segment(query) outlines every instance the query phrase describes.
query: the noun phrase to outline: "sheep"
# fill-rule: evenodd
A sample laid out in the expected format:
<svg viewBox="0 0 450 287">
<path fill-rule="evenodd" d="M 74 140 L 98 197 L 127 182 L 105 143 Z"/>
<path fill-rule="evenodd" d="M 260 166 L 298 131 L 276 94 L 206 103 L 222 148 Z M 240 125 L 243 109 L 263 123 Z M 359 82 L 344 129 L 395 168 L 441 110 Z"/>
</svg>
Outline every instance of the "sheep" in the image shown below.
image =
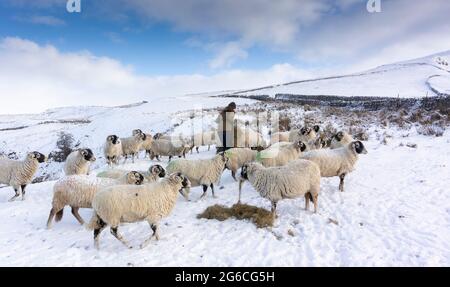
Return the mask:
<svg viewBox="0 0 450 287">
<path fill-rule="evenodd" d="M 120 157 L 123 153 L 122 148 L 122 143 L 117 135 L 109 135 L 106 140 L 106 142 L 104 146 L 104 153 L 106 161 L 109 166 L 112 166 L 113 164 L 118 165 Z"/>
<path fill-rule="evenodd" d="M 165 170 L 162 166 L 157 164 L 158 165 L 153 165 L 149 167 L 148 171 L 136 171 L 143 175 L 146 181 L 146 183 L 154 182 L 158 180 L 158 178 L 166 177 L 165 176 L 166 173 Z M 115 170 L 110 170 L 102 172 L 98 174 L 97 173 L 97 177 L 104 178 L 108 178 L 117 179 L 121 177 L 129 171 L 118 169 L 113 169 Z"/>
<path fill-rule="evenodd" d="M 215 145 L 216 143 L 216 138 L 218 138 L 217 133 L 215 130 L 211 130 L 213 131 L 210 131 L 199 133 L 193 135 L 191 141 L 190 139 L 191 145 L 191 154 L 194 147 L 196 148 L 197 153 L 199 153 L 199 147 L 202 146 L 208 146 L 208 152 L 210 149 L 211 145 Z"/>
<path fill-rule="evenodd" d="M 96 160 L 96 159 L 91 149 L 87 148 L 83 148 L 74 151 L 69 154 L 66 160 L 64 165 L 64 169 L 65 175 L 79 175 L 83 174 L 88 175 L 89 173 L 90 164 Z"/>
<path fill-rule="evenodd" d="M 268 167 L 282 166 L 286 164 L 290 161 L 298 159 L 300 154 L 307 148 L 305 144 L 300 141 L 286 145 L 279 147 L 274 147 L 258 152 L 256 160 L 262 164 L 263 166 Z"/>
<path fill-rule="evenodd" d="M 134 129 L 132 132 L 132 136 L 135 136 L 139 134 L 143 134 L 143 131 L 140 129 Z"/>
<path fill-rule="evenodd" d="M 153 138 L 151 134 L 144 133 L 146 138 L 142 144 L 140 151 L 145 151 L 145 155 L 144 158 L 147 157 L 148 154 L 149 158 L 151 154 L 151 150 L 153 142 Z"/>
<path fill-rule="evenodd" d="M 320 170 L 317 164 L 311 161 L 298 159 L 282 167 L 265 167 L 261 164 L 257 162 L 245 163 L 241 170 L 241 181 L 248 180 L 251 184 L 262 197 L 271 201 L 271 212 L 276 215 L 277 202 L 283 199 L 289 199 L 296 198 L 301 196 L 305 196 L 305 210 L 309 210 L 309 199 L 314 203 L 314 213 L 317 213 L 318 196 L 320 191 Z M 239 203 L 241 198 L 241 189 L 239 189 Z"/>
<path fill-rule="evenodd" d="M 273 144 L 279 142 L 289 142 L 290 132 L 277 132 L 272 134 L 271 133 L 271 138 L 270 143 Z"/>
<path fill-rule="evenodd" d="M 121 177 L 117 179 L 101 178 L 92 178 L 86 175 L 73 175 L 65 177 L 56 182 L 53 189 L 54 193 L 53 195 L 52 206 L 47 223 L 47 228 L 50 229 L 52 224 L 53 219 L 56 215 L 55 221 L 58 222 L 62 219 L 64 208 L 67 204 L 71 207 L 73 216 L 77 219 L 80 224 L 83 225 L 84 221 L 78 212 L 79 208 L 92 208 L 92 201 L 95 194 L 100 190 L 109 186 L 125 184 L 136 185 L 142 184 L 144 180 L 144 176 L 138 172 L 134 171 L 126 173 Z"/>
<path fill-rule="evenodd" d="M 135 156 L 137 156 L 139 152 L 141 147 L 146 139 L 146 135 L 143 133 L 137 133 L 131 137 L 123 138 L 122 141 L 122 147 L 124 159 L 125 164 L 127 160 L 129 155 L 133 156 L 132 157 L 132 161 L 134 164 L 134 160 Z"/>
<path fill-rule="evenodd" d="M 316 140 L 317 134 L 318 131 L 319 133 L 320 127 L 317 125 L 312 128 L 310 127 L 303 127 L 299 130 L 292 130 L 289 135 L 289 141 L 292 142 L 299 141 L 299 140 L 305 143 L 309 143 Z"/>
<path fill-rule="evenodd" d="M 334 149 L 346 146 L 353 141 L 353 138 L 347 133 L 343 131 L 340 131 L 334 135 L 331 140 L 330 147 L 332 149 Z"/>
<path fill-rule="evenodd" d="M 259 132 L 255 131 L 252 129 L 247 127 L 243 129 L 239 127 L 237 129 L 237 147 L 258 148 L 266 148 L 266 143 L 262 136 Z"/>
<path fill-rule="evenodd" d="M 22 197 L 22 200 L 25 200 L 25 190 L 27 185 L 31 183 L 34 175 L 37 171 L 39 166 L 39 163 L 43 163 L 47 160 L 46 156 L 36 151 L 27 154 L 24 160 L 20 161 L 14 160 L 9 159 L 5 157 L 0 157 L 0 184 L 5 184 L 12 187 L 15 191 L 15 195 L 9 199 L 9 202 L 14 201 L 21 193 Z"/>
<path fill-rule="evenodd" d="M 226 164 L 226 168 L 230 170 L 233 178 L 236 182 L 237 181 L 236 177 L 236 173 L 238 169 L 242 167 L 244 163 L 255 161 L 256 159 L 257 152 L 258 151 L 247 148 L 232 148 L 225 151 L 225 153 L 229 160 Z"/>
<path fill-rule="evenodd" d="M 126 246 L 132 248 L 128 243 L 118 232 L 118 227 L 120 223 L 131 223 L 146 220 L 149 224 L 153 232 L 151 236 L 140 245 L 140 248 L 144 248 L 154 236 L 159 241 L 159 221 L 170 214 L 174 207 L 177 199 L 178 193 L 184 188 L 189 188 L 190 184 L 189 179 L 180 173 L 174 173 L 161 181 L 139 186 L 131 186 L 119 185 L 106 188 L 95 194 L 92 202 L 92 206 L 95 212 L 88 227 L 93 230 L 95 247 L 99 250 L 99 236 L 103 229 L 109 225 L 111 234 Z"/>
<path fill-rule="evenodd" d="M 160 161 L 159 156 L 168 156 L 169 158 L 169 162 L 170 162 L 173 156 L 183 157 L 185 158 L 186 151 L 189 149 L 189 145 L 187 145 L 180 141 L 173 141 L 159 138 L 155 140 L 154 140 L 152 144 L 151 154 L 150 159 L 152 160 L 156 157 L 157 160 Z"/>
<path fill-rule="evenodd" d="M 193 187 L 202 185 L 203 189 L 203 193 L 200 199 L 202 199 L 206 196 L 207 192 L 208 186 L 211 187 L 213 197 L 216 197 L 214 191 L 214 184 L 218 182 L 228 161 L 228 157 L 225 153 L 220 153 L 210 159 L 192 160 L 186 160 L 182 159 L 176 160 L 168 164 L 166 168 L 168 173 L 180 172 L 186 176 L 190 180 L 192 188 Z M 189 199 L 190 189 L 186 189 L 184 196 L 188 201 Z"/>
<path fill-rule="evenodd" d="M 353 141 L 347 145 L 347 146 L 335 149 L 325 149 L 310 151 L 302 154 L 300 158 L 316 162 L 320 169 L 322 177 L 331 177 L 338 176 L 340 179 L 339 189 L 342 193 L 344 190 L 344 179 L 347 174 L 354 170 L 354 167 L 358 159 L 358 154 L 367 154 L 367 151 L 361 141 Z"/>
</svg>

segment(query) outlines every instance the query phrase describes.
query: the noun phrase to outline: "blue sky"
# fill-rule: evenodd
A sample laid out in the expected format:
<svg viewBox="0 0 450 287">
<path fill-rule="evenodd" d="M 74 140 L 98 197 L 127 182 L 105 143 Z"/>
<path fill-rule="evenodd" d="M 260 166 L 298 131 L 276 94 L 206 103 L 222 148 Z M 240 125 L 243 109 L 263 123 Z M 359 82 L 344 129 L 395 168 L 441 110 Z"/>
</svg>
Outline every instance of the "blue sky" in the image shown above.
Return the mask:
<svg viewBox="0 0 450 287">
<path fill-rule="evenodd" d="M 27 106 L 11 103 L 8 108 L 0 108 L 0 113 L 11 113 L 40 111 L 50 107 L 77 104 L 120 104 L 156 96 L 166 96 L 200 92 L 250 88 L 321 76 L 355 72 L 385 64 L 420 57 L 450 49 L 450 20 L 450 0 L 417 1 L 403 0 L 381 0 L 381 13 L 369 13 L 366 8 L 367 0 L 243 0 L 81 0 L 82 12 L 69 14 L 66 10 L 66 0 L 2 0 L 0 4 L 0 63 L 0 96 L 12 95 L 25 101 Z"/>
<path fill-rule="evenodd" d="M 132 11 L 127 14 L 125 19 L 114 19 L 113 15 L 99 6 L 106 1 L 82 0 L 82 13 L 67 13 L 64 0 L 52 5 L 36 5 L 28 6 L 19 0 L 19 4 L 10 1 L 0 2 L 0 37 L 6 37 L 15 36 L 30 40 L 40 44 L 49 44 L 53 45 L 63 52 L 70 52 L 82 50 L 87 50 L 94 54 L 114 58 L 134 67 L 137 72 L 151 75 L 200 73 L 205 74 L 215 73 L 218 69 L 211 69 L 208 64 L 214 53 L 206 48 L 200 47 L 191 43 L 200 41 L 205 45 L 210 38 L 199 33 L 177 30 L 169 23 L 163 21 L 159 22 L 144 19 Z M 255 45 L 247 50 L 248 56 L 233 64 L 232 68 L 261 69 L 268 68 L 277 63 L 292 62 L 300 62 L 288 52 L 271 49 L 264 45 Z M 221 44 L 233 38 L 220 38 Z"/>
</svg>

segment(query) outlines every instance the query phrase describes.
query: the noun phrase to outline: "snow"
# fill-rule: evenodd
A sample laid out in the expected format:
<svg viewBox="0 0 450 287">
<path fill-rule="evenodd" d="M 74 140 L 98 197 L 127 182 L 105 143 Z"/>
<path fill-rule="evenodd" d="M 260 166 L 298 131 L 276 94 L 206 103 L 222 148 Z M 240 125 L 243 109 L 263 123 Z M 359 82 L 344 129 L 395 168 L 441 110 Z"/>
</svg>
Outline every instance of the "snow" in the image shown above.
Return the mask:
<svg viewBox="0 0 450 287">
<path fill-rule="evenodd" d="M 51 230 L 46 230 L 46 223 L 51 207 L 53 180 L 28 186 L 26 201 L 7 202 L 14 192 L 10 187 L 0 187 L 0 266 L 450 266 L 450 260 L 450 157 L 450 134 L 447 129 L 441 137 L 425 136 L 419 134 L 413 124 L 409 130 L 398 130 L 393 127 L 368 127 L 369 140 L 364 143 L 369 153 L 361 156 L 354 171 L 346 177 L 344 194 L 338 191 L 339 178 L 322 178 L 318 215 L 304 209 L 304 198 L 279 202 L 275 227 L 260 230 L 248 221 L 229 220 L 221 222 L 215 220 L 197 219 L 197 215 L 213 204 L 233 205 L 238 199 L 238 185 L 232 178 L 229 171 L 225 171 L 216 193 L 219 198 L 212 198 L 210 190 L 206 199 L 200 201 L 201 187 L 192 188 L 190 203 L 180 196 L 172 214 L 160 223 L 160 241 L 153 241 L 144 249 L 128 250 L 106 230 L 100 238 L 101 250 L 96 250 L 93 245 L 93 233 L 78 224 L 67 206 L 62 221 L 54 224 Z M 119 107 L 98 107 L 86 106 L 52 109 L 41 114 L 25 115 L 0 115 L 0 151 L 9 152 L 16 151 L 21 159 L 27 151 L 37 150 L 47 154 L 54 150 L 58 132 L 64 131 L 73 134 L 79 145 L 92 148 L 98 160 L 93 166 L 91 177 L 106 169 L 101 147 L 108 135 L 130 136 L 132 129 L 138 128 L 151 133 L 171 131 L 175 134 L 188 134 L 192 131 L 213 128 L 217 111 L 202 112 L 200 108 L 209 109 L 225 105 L 232 100 L 239 105 L 256 103 L 251 99 L 210 97 L 218 92 L 179 97 L 153 98 L 150 102 Z M 424 97 L 431 89 L 448 94 L 450 85 L 448 72 L 449 52 L 420 59 L 384 66 L 358 74 L 286 85 L 250 92 L 238 92 L 246 95 L 287 93 L 320 95 L 403 97 Z M 119 231 L 136 247 L 151 234 L 151 230 L 145 222 L 120 226 Z M 270 209 L 270 203 L 258 195 L 247 182 L 243 187 L 242 199 L 244 203 Z M 144 170 L 157 162 L 142 158 L 134 164 L 129 163 L 119 168 L 130 170 Z M 48 172 L 55 180 L 62 175 L 62 164 L 49 163 L 41 167 L 40 172 Z M 214 154 L 214 148 L 208 151 L 202 146 L 199 154 L 189 154 L 187 158 L 211 158 Z M 307 115 L 314 117 L 314 112 L 295 108 L 284 111 L 301 117 Z M 83 209 L 79 212 L 87 222 L 90 218 L 93 210 Z M 379 136 L 384 133 L 390 134 L 387 144 L 381 144 Z M 240 115 L 240 120 L 252 120 L 248 115 Z M 417 144 L 417 148 L 407 147 L 407 143 Z M 337 119 L 331 124 L 339 128 Z M 189 120 L 192 114 L 196 116 L 193 122 Z M 162 166 L 167 164 L 165 157 Z"/>
<path fill-rule="evenodd" d="M 449 63 L 450 55 L 450 51 L 418 59 L 381 66 L 364 72 L 347 75 L 307 80 L 277 85 L 266 88 L 256 89 L 249 91 L 240 91 L 233 94 L 239 95 L 267 95 L 274 98 L 276 94 L 315 95 L 319 96 L 326 95 L 333 96 L 354 97 L 358 96 L 365 97 L 388 97 L 411 98 L 420 98 L 428 96 L 434 96 L 435 94 L 427 84 L 428 79 L 433 76 L 443 76 L 433 80 L 430 84 L 434 87 L 437 84 L 437 91 L 450 91 L 450 85 L 449 75 L 450 68 Z"/>
<path fill-rule="evenodd" d="M 374 138 L 374 131 L 370 130 L 370 140 L 365 144 L 369 153 L 361 156 L 355 171 L 346 177 L 345 193 L 338 192 L 338 178 L 322 179 L 318 215 L 304 209 L 304 198 L 279 202 L 277 223 L 270 229 L 257 229 L 251 222 L 234 220 L 222 221 L 199 219 L 195 216 L 214 204 L 233 205 L 238 199 L 238 184 L 232 179 L 229 171 L 225 171 L 216 193 L 219 198 L 212 198 L 210 190 L 205 200 L 198 200 L 201 194 L 201 187 L 192 188 L 190 203 L 180 196 L 172 214 L 161 222 L 160 241 L 153 241 L 145 249 L 128 250 L 107 231 L 101 234 L 101 250 L 97 251 L 93 245 L 93 233 L 78 224 L 67 206 L 63 219 L 49 230 L 45 227 L 51 204 L 53 181 L 29 185 L 26 201 L 6 202 L 12 194 L 12 188 L 0 188 L 0 215 L 2 219 L 0 233 L 0 266 L 446 266 L 450 265 L 450 200 L 449 185 L 450 135 L 447 130 L 442 137 L 425 137 L 412 132 L 408 138 L 403 138 L 400 131 L 389 130 L 393 136 L 385 146 Z M 92 123 L 81 125 L 56 124 L 6 132 L 1 139 L 12 148 L 14 143 L 24 149 L 43 149 L 55 140 L 54 134 L 59 130 L 64 129 L 73 133 L 98 152 L 107 133 L 130 134 L 132 127 L 161 132 L 173 123 L 181 123 L 174 132 L 186 132 L 190 123 L 179 121 L 190 112 L 174 112 L 190 108 L 186 102 L 173 98 L 149 104 L 127 108 L 67 108 L 55 110 L 42 115 L 9 117 L 9 124 L 32 124 L 43 119 L 88 118 Z M 151 230 L 145 222 L 120 226 L 119 231 L 136 247 L 150 235 Z M 247 182 L 243 190 L 243 202 L 269 209 L 270 203 L 258 195 Z M 143 170 L 155 162 L 142 158 L 134 164 L 129 163 L 120 167 L 129 170 Z M 204 106 L 212 107 L 226 104 L 230 99 L 201 99 Z M 188 158 L 208 158 L 214 156 L 214 149 L 208 152 L 203 146 L 198 154 L 189 154 Z M 213 117 L 209 115 L 193 125 L 211 126 Z M 106 169 L 101 158 L 91 176 Z M 92 213 L 88 208 L 79 211 L 84 220 L 89 220 Z M 416 149 L 399 144 L 417 143 Z M 26 138 L 31 135 L 40 139 L 30 141 Z M 236 100 L 240 104 L 251 100 Z M 329 219 L 335 220 L 338 224 L 330 223 Z"/>
</svg>

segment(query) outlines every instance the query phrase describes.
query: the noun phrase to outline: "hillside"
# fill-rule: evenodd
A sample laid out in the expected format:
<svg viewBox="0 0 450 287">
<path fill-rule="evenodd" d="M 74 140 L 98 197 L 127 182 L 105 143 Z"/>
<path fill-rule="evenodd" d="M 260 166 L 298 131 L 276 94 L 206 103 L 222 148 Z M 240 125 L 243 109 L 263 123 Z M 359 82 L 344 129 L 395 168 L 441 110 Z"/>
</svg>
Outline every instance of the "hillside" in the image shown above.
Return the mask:
<svg viewBox="0 0 450 287">
<path fill-rule="evenodd" d="M 283 95 L 324 96 L 353 97 L 381 97 L 418 98 L 429 97 L 439 95 L 450 95 L 450 51 L 441 53 L 418 59 L 385 65 L 364 72 L 323 78 L 303 80 L 255 89 L 238 91 L 229 95 L 250 96 L 267 96 L 274 97 L 278 94 Z"/>
</svg>

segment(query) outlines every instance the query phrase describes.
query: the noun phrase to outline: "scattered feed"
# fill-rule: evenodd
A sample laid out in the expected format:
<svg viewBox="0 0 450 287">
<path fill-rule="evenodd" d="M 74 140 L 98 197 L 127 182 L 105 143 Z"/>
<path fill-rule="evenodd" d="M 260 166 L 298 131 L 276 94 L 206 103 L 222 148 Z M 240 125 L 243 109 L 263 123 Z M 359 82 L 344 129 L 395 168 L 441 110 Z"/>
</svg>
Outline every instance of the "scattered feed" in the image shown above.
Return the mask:
<svg viewBox="0 0 450 287">
<path fill-rule="evenodd" d="M 197 218 L 214 219 L 221 221 L 223 221 L 232 217 L 238 220 L 249 220 L 259 228 L 272 227 L 274 223 L 275 218 L 271 212 L 263 208 L 258 207 L 245 204 L 236 203 L 231 208 L 221 205 L 214 205 L 209 207 L 202 213 L 196 216 Z"/>
</svg>

